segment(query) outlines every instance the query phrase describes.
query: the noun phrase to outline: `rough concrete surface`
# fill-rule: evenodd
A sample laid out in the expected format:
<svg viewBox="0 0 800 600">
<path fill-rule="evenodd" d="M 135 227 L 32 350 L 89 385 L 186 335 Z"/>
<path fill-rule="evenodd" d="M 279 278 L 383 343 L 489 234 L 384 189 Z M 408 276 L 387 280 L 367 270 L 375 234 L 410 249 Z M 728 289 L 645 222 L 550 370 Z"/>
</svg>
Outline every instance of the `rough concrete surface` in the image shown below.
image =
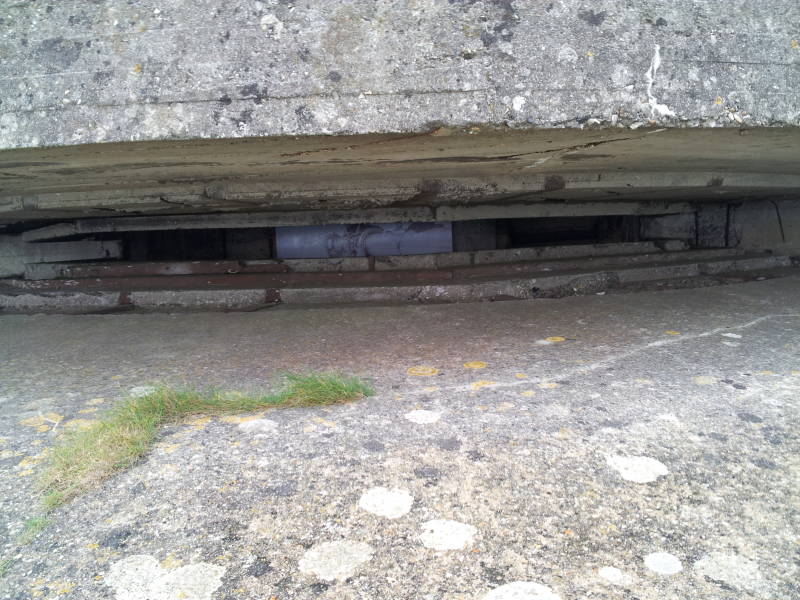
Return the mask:
<svg viewBox="0 0 800 600">
<path fill-rule="evenodd" d="M 669 125 L 721 126 L 799 124 L 800 100 L 795 92 L 800 84 L 800 8 L 795 0 L 735 0 L 722 5 L 715 0 L 637 1 L 411 0 L 325 0 L 139 1 L 50 2 L 6 1 L 0 8 L 0 149 L 134 140 L 423 131 L 439 123 L 457 126 L 478 123 L 545 127 L 601 124 L 637 127 L 650 120 Z"/>
<path fill-rule="evenodd" d="M 280 310 L 253 313 L 65 316 L 5 316 L 0 319 L 2 556 L 15 559 L 1 581 L 3 598 L 154 600 L 327 599 L 545 600 L 589 598 L 794 600 L 800 596 L 798 567 L 800 332 L 800 277 L 708 289 L 466 305 Z M 196 419 L 166 428 L 147 459 L 54 513 L 53 523 L 28 546 L 15 545 L 25 519 L 36 513 L 34 484 L 42 454 L 61 430 L 82 425 L 142 386 L 163 382 L 246 391 L 274 386 L 282 370 L 335 369 L 373 379 L 376 396 L 336 408 L 277 410 L 232 418 Z"/>
<path fill-rule="evenodd" d="M 0 224 L 47 218 L 76 219 L 75 234 L 107 225 L 110 218 L 120 218 L 115 231 L 208 227 L 207 213 L 234 212 L 242 214 L 215 214 L 212 223 L 231 227 L 276 226 L 340 223 L 419 221 L 613 214 L 647 214 L 687 212 L 686 202 L 796 198 L 800 183 L 800 127 L 718 128 L 671 128 L 651 126 L 632 131 L 613 128 L 512 130 L 507 127 L 436 128 L 419 133 L 279 137 L 203 140 L 173 140 L 5 150 L 0 153 Z M 189 212 L 187 216 L 159 219 L 152 217 Z M 102 217 L 92 224 L 81 217 Z"/>
</svg>

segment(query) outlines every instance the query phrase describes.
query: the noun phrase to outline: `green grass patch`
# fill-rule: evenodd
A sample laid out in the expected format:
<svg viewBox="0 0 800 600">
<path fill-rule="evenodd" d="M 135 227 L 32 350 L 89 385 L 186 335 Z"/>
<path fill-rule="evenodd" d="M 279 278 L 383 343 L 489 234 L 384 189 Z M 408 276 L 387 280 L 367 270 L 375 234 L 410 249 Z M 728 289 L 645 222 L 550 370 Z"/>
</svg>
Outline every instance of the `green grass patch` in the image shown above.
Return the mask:
<svg viewBox="0 0 800 600">
<path fill-rule="evenodd" d="M 247 412 L 276 407 L 298 407 L 340 404 L 360 399 L 373 394 L 372 389 L 359 379 L 331 373 L 316 374 L 286 374 L 283 388 L 276 392 L 261 396 L 244 396 L 216 391 L 202 392 L 161 387 L 142 397 L 128 399 L 111 410 L 89 429 L 67 433 L 48 455 L 48 461 L 39 483 L 43 493 L 44 509 L 49 511 L 94 487 L 115 473 L 132 465 L 147 453 L 157 436 L 160 426 L 193 415 L 215 415 Z"/>
<path fill-rule="evenodd" d="M 25 545 L 32 543 L 38 534 L 49 525 L 50 521 L 44 517 L 34 517 L 25 521 L 25 529 L 18 539 L 18 544 Z"/>
<path fill-rule="evenodd" d="M 6 559 L 0 560 L 0 578 L 3 578 L 6 574 L 15 561 L 13 558 L 8 558 Z"/>
</svg>

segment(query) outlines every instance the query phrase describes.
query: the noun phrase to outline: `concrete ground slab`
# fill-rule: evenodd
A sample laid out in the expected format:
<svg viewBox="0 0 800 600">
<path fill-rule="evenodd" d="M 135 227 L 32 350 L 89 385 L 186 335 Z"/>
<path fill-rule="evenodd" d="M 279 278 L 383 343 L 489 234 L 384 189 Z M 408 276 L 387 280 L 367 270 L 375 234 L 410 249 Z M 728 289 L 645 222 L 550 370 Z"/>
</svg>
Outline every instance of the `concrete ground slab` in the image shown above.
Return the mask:
<svg viewBox="0 0 800 600">
<path fill-rule="evenodd" d="M 4 598 L 214 599 L 411 598 L 415 599 L 586 598 L 763 598 L 787 600 L 798 598 L 798 404 L 800 388 L 800 277 L 791 277 L 722 287 L 610 296 L 460 305 L 302 309 L 246 313 L 3 316 L 0 320 L 0 431 L 3 555 L 15 558 L 2 580 Z M 34 481 L 54 434 L 120 401 L 132 388 L 162 382 L 248 391 L 275 385 L 282 370 L 335 369 L 373 379 L 377 395 L 344 407 L 268 411 L 269 427 L 239 427 L 242 419 L 220 418 L 168 426 L 147 459 L 55 513 L 54 522 L 27 547 L 13 543 L 34 510 Z M 413 411 L 436 413 L 439 419 L 408 419 Z M 401 497 L 403 510 L 386 509 Z"/>
</svg>

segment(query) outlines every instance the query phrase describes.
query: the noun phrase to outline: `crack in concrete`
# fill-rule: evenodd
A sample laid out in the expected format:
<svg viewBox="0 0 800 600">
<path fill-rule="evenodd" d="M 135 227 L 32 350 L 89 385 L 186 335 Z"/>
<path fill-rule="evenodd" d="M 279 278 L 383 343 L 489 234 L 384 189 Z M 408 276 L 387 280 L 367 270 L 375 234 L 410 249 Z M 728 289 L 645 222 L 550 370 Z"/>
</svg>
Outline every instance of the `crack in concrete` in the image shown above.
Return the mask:
<svg viewBox="0 0 800 600">
<path fill-rule="evenodd" d="M 764 321 L 776 318 L 800 318 L 800 313 L 788 313 L 766 315 L 740 325 L 719 327 L 701 333 L 682 336 L 671 339 L 658 340 L 635 348 L 629 351 L 577 368 L 566 370 L 560 373 L 541 378 L 532 377 L 528 379 L 504 383 L 498 383 L 487 387 L 494 389 L 502 389 L 563 380 L 574 376 L 588 373 L 631 357 L 649 349 L 679 344 L 684 342 L 719 334 L 727 331 L 745 329 L 756 325 Z M 467 392 L 473 390 L 471 383 L 466 385 L 445 386 L 440 388 L 443 392 Z M 427 394 L 423 389 L 410 391 L 414 395 Z"/>
</svg>

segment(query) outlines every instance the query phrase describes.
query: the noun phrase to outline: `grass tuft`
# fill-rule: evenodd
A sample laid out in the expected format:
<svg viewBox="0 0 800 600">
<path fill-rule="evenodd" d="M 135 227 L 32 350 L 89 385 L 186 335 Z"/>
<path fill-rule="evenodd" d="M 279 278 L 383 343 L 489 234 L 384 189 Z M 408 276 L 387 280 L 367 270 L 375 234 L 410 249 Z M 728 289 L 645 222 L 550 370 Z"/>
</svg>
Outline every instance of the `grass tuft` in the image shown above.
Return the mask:
<svg viewBox="0 0 800 600">
<path fill-rule="evenodd" d="M 286 385 L 277 395 L 278 403 L 287 406 L 314 406 L 338 404 L 357 400 L 373 394 L 373 390 L 359 379 L 354 377 L 345 377 L 332 374 L 308 374 L 304 375 L 292 374 L 285 374 Z"/>
<path fill-rule="evenodd" d="M 315 374 L 286 374 L 284 387 L 276 393 L 260 396 L 249 396 L 228 394 L 217 391 L 201 392 L 162 387 L 145 396 L 129 399 L 111 410 L 91 428 L 66 434 L 48 455 L 48 462 L 39 482 L 43 493 L 44 510 L 50 511 L 100 483 L 115 473 L 132 465 L 148 452 L 162 425 L 196 414 L 211 415 L 252 411 L 275 407 L 295 407 L 339 404 L 357 400 L 373 394 L 373 390 L 359 379 L 331 373 Z"/>
<path fill-rule="evenodd" d="M 0 560 L 0 578 L 3 578 L 14 563 L 15 559 L 11 558 L 8 558 Z"/>
<path fill-rule="evenodd" d="M 49 520 L 43 517 L 33 517 L 26 520 L 24 524 L 25 529 L 18 539 L 18 543 L 21 545 L 26 545 L 32 543 L 38 534 L 50 524 Z"/>
</svg>

